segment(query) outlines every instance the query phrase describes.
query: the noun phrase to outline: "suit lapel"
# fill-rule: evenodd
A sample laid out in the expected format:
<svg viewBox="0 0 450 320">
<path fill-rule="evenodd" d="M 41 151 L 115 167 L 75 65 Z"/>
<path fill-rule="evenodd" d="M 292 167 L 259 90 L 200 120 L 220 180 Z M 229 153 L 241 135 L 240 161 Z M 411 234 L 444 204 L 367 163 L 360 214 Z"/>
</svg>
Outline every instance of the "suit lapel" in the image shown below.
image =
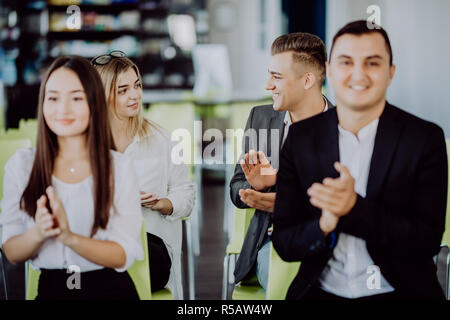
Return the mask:
<svg viewBox="0 0 450 320">
<path fill-rule="evenodd" d="M 397 119 L 394 108 L 386 102 L 385 108 L 380 118 L 375 139 L 374 148 L 371 161 L 366 195 L 372 197 L 377 195 L 389 170 L 397 145 L 402 128 Z"/>
<path fill-rule="evenodd" d="M 338 122 L 336 110 L 334 107 L 324 114 L 325 118 L 324 124 L 324 128 L 320 128 L 316 136 L 315 145 L 318 147 L 317 152 L 319 159 L 320 166 L 319 172 L 317 172 L 318 178 L 317 182 L 322 182 L 323 177 L 330 177 L 334 178 L 338 177 L 338 173 L 334 168 L 334 162 L 339 160 L 338 128 L 337 126 Z"/>
<path fill-rule="evenodd" d="M 284 124 L 284 120 L 286 113 L 286 111 L 282 111 L 284 112 L 276 112 L 271 119 L 270 128 L 272 130 L 274 129 L 279 130 L 279 139 L 278 152 L 279 152 L 281 148 L 281 144 L 284 133 L 285 126 Z"/>
<path fill-rule="evenodd" d="M 281 148 L 282 139 L 284 134 L 284 120 L 286 111 L 280 112 L 274 111 L 271 118 L 269 122 L 269 128 L 268 137 L 267 150 L 271 157 L 271 163 L 274 168 L 279 168 L 279 155 Z M 273 143 L 276 150 L 272 150 L 272 144 L 271 142 L 272 132 L 278 132 L 278 137 L 275 133 L 274 138 L 277 138 L 277 143 Z"/>
</svg>

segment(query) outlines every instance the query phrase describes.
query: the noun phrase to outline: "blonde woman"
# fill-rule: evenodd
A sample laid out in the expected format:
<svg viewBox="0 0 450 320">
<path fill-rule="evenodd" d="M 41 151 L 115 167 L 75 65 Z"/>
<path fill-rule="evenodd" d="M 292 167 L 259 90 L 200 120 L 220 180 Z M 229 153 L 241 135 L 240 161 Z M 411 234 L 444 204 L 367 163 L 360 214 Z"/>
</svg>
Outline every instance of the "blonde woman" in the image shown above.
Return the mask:
<svg viewBox="0 0 450 320">
<path fill-rule="evenodd" d="M 117 150 L 128 156 L 133 160 L 138 179 L 141 196 L 141 206 L 145 221 L 149 246 L 150 273 L 152 292 L 168 286 L 175 299 L 183 299 L 181 270 L 182 226 L 182 218 L 189 216 L 194 204 L 194 185 L 190 180 L 188 169 L 184 164 L 176 165 L 171 161 L 171 142 L 169 132 L 154 123 L 143 117 L 142 104 L 142 83 L 138 67 L 120 51 L 114 51 L 109 54 L 96 57 L 91 61 L 99 73 L 103 82 L 110 112 L 110 122 L 114 140 Z"/>
</svg>

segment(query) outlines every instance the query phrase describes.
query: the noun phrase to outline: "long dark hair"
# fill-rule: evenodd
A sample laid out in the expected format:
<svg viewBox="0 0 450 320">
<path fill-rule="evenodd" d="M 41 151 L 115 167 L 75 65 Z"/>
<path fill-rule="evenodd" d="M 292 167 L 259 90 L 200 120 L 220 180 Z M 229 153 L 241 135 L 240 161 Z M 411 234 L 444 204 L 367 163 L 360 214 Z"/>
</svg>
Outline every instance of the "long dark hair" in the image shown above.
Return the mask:
<svg viewBox="0 0 450 320">
<path fill-rule="evenodd" d="M 110 150 L 114 148 L 108 117 L 108 110 L 103 85 L 98 73 L 88 60 L 75 56 L 67 56 L 56 59 L 50 66 L 45 75 L 40 87 L 38 107 L 38 131 L 35 158 L 27 186 L 24 191 L 21 199 L 20 206 L 30 217 L 34 218 L 37 206 L 36 202 L 39 197 L 46 194 L 46 188 L 51 185 L 55 159 L 58 153 L 59 148 L 56 134 L 49 128 L 44 118 L 43 111 L 46 83 L 53 72 L 60 68 L 67 68 L 76 73 L 84 89 L 89 107 L 90 115 L 89 123 L 86 133 L 90 163 L 94 186 L 93 192 L 94 202 L 94 222 L 91 233 L 91 238 L 99 228 L 106 229 L 112 204 L 114 191 L 114 174 Z"/>
</svg>

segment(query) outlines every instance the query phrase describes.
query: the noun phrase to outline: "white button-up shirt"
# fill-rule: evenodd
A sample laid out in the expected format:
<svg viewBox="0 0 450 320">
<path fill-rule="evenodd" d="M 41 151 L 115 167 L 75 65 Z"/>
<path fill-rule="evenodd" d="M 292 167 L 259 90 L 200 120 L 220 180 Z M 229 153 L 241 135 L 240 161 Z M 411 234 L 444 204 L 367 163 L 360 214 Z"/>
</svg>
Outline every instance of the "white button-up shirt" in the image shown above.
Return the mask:
<svg viewBox="0 0 450 320">
<path fill-rule="evenodd" d="M 321 289 L 339 296 L 349 298 L 355 298 L 390 292 L 394 290 L 381 273 L 377 274 L 372 273 L 379 270 L 368 253 L 365 240 L 345 233 L 339 233 L 338 241 L 333 251 L 333 255 L 328 264 L 322 273 L 320 279 Z M 366 192 L 371 161 L 379 119 L 376 119 L 359 131 L 357 136 L 338 125 L 339 135 L 339 141 L 340 163 L 348 168 L 352 176 L 355 180 L 355 192 L 362 197 L 366 197 Z M 372 281 L 372 278 L 380 276 L 379 286 L 376 280 Z"/>
<path fill-rule="evenodd" d="M 118 152 L 111 151 L 114 165 L 114 196 L 107 228 L 98 230 L 92 239 L 113 241 L 121 245 L 126 254 L 126 265 L 116 271 L 126 271 L 136 260 L 142 260 L 144 256 L 140 234 L 142 223 L 142 214 L 139 203 L 139 192 L 136 178 L 132 163 Z M 3 228 L 2 243 L 14 236 L 22 234 L 35 226 L 35 220 L 20 209 L 19 202 L 28 182 L 34 160 L 35 148 L 19 149 L 8 161 L 5 166 L 4 184 L 2 204 L 2 211 L 0 215 L 0 224 Z M 72 184 L 63 182 L 52 176 L 52 184 L 63 204 L 68 220 L 71 231 L 82 236 L 90 237 L 92 227 L 94 219 L 93 179 L 91 175 L 81 182 Z M 55 238 L 50 238 L 45 241 L 31 261 L 31 265 L 35 269 L 43 268 L 48 269 L 66 269 L 71 265 L 79 266 L 81 272 L 103 269 L 103 267 L 89 261 L 78 254 Z"/>
<path fill-rule="evenodd" d="M 176 144 L 170 140 L 170 132 L 153 123 L 152 131 L 146 138 L 142 139 L 137 135 L 123 153 L 132 159 L 138 180 L 139 190 L 148 193 L 154 193 L 161 198 L 168 198 L 172 204 L 174 212 L 170 215 L 165 215 L 147 208 L 141 207 L 145 221 L 146 231 L 161 238 L 166 246 L 172 261 L 169 279 L 167 286 L 171 291 L 175 299 L 183 299 L 181 268 L 182 232 L 182 219 L 189 216 L 194 205 L 195 195 L 194 184 L 190 178 L 188 167 L 184 164 L 174 164 L 171 158 L 172 147 Z"/>
</svg>

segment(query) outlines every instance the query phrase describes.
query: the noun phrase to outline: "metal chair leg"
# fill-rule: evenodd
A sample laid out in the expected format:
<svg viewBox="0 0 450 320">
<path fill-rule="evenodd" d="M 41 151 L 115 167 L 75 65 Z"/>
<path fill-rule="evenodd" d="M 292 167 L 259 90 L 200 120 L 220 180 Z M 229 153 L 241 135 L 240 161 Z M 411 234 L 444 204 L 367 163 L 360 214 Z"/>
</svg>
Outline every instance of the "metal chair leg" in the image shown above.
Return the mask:
<svg viewBox="0 0 450 320">
<path fill-rule="evenodd" d="M 229 256 L 227 253 L 224 258 L 223 267 L 223 272 L 222 291 L 222 300 L 227 300 L 228 292 L 228 285 L 229 261 Z"/>
<path fill-rule="evenodd" d="M 193 247 L 193 251 L 195 256 L 199 256 L 200 252 L 200 222 L 202 206 L 202 202 L 201 185 L 199 185 L 200 182 L 196 184 L 196 197 L 193 209 L 190 217 L 191 223 Z M 200 173 L 196 174 L 197 179 L 202 179 Z M 194 170 L 198 171 L 202 169 L 201 168 Z M 195 180 L 200 181 L 202 180 Z"/>
<path fill-rule="evenodd" d="M 234 284 L 234 272 L 236 260 L 236 254 L 231 254 L 230 257 L 229 263 L 228 280 L 228 284 Z"/>
<path fill-rule="evenodd" d="M 188 271 L 189 293 L 189 299 L 191 300 L 195 300 L 195 282 L 194 261 L 194 256 L 192 236 L 192 225 L 190 221 L 191 220 L 185 220 L 186 232 L 187 245 L 188 257 Z"/>
<path fill-rule="evenodd" d="M 228 300 L 229 293 L 228 290 L 230 285 L 234 285 L 235 280 L 234 276 L 234 272 L 236 259 L 237 254 L 226 254 L 224 258 L 223 271 L 222 292 L 222 300 Z"/>
<path fill-rule="evenodd" d="M 449 300 L 450 300 L 450 252 L 447 256 L 447 258 L 446 265 L 447 263 L 446 272 L 446 299 Z"/>
<path fill-rule="evenodd" d="M 4 261 L 4 255 L 2 250 L 0 247 L 0 260 L 2 275 L 1 274 L 2 278 L 4 293 L 5 300 L 8 300 L 7 281 L 5 268 L 6 264 Z"/>
</svg>

